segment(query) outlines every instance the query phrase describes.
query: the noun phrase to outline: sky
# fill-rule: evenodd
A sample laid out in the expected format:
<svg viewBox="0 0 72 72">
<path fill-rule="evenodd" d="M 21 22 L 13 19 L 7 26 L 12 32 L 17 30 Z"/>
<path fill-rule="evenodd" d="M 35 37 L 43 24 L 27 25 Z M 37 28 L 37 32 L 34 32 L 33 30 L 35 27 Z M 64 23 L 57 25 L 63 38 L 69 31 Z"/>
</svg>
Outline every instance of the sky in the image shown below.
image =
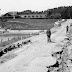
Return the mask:
<svg viewBox="0 0 72 72">
<path fill-rule="evenodd" d="M 63 6 L 71 6 L 72 4 L 72 0 L 0 0 L 0 7 L 1 11 L 0 9 L 0 14 L 2 14 L 13 11 L 22 11 L 26 10 L 39 11 L 43 11 L 51 8 Z"/>
</svg>

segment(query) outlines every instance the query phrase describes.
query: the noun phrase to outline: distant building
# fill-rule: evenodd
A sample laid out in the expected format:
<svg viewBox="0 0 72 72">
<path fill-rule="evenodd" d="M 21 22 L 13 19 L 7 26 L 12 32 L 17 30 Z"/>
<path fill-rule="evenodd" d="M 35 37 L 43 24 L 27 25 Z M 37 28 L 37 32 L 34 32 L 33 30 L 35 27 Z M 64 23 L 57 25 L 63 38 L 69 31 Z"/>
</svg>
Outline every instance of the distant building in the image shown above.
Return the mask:
<svg viewBox="0 0 72 72">
<path fill-rule="evenodd" d="M 13 18 L 14 20 L 17 14 L 17 12 L 8 12 L 8 14 L 10 14 Z"/>
<path fill-rule="evenodd" d="M 9 12 L 3 15 L 3 17 L 8 18 L 14 18 L 12 19 L 18 18 L 22 18 L 33 19 L 37 18 L 37 19 L 41 18 L 40 19 L 44 18 L 43 19 L 47 17 L 47 14 L 45 12 L 44 14 L 42 10 L 42 12 L 38 12 L 37 10 L 37 12 L 33 12 L 30 10 L 25 10 L 27 11 L 19 12 Z"/>
<path fill-rule="evenodd" d="M 1 17 L 6 18 L 13 18 L 13 16 L 8 13 L 5 14 Z"/>
<path fill-rule="evenodd" d="M 1 17 L 8 18 L 13 18 L 14 19 L 19 16 L 17 13 L 18 12 L 9 12 L 5 14 Z"/>
<path fill-rule="evenodd" d="M 33 18 L 31 19 L 39 18 L 37 19 L 42 18 L 40 19 L 45 18 L 46 18 L 46 14 L 20 14 L 19 16 L 22 18 L 26 18 L 30 19 Z"/>
</svg>

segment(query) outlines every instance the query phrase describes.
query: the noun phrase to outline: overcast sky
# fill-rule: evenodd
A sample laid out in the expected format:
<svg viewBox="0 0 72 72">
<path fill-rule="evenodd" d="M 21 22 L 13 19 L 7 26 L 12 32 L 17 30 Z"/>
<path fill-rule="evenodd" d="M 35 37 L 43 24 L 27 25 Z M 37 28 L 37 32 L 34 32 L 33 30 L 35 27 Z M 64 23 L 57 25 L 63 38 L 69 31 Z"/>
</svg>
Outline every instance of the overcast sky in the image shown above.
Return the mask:
<svg viewBox="0 0 72 72">
<path fill-rule="evenodd" d="M 0 0 L 0 10 L 1 8 L 0 12 L 1 14 L 11 11 L 19 11 L 28 10 L 37 11 L 41 11 L 44 10 L 42 11 L 49 9 L 47 8 L 52 8 L 62 6 L 71 6 L 72 4 L 72 0 Z"/>
</svg>

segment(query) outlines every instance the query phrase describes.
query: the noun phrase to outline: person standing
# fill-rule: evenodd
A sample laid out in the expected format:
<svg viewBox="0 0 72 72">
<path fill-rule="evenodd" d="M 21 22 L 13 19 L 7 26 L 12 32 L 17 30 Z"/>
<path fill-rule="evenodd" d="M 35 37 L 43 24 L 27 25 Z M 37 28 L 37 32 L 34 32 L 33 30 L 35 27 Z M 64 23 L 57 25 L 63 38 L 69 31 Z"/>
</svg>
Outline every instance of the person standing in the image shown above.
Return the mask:
<svg viewBox="0 0 72 72">
<path fill-rule="evenodd" d="M 51 38 L 51 33 L 50 29 L 46 31 L 47 37 L 47 41 L 50 42 L 51 42 L 50 36 Z"/>
<path fill-rule="evenodd" d="M 66 28 L 66 32 L 67 34 L 69 30 L 69 26 L 67 26 Z"/>
</svg>

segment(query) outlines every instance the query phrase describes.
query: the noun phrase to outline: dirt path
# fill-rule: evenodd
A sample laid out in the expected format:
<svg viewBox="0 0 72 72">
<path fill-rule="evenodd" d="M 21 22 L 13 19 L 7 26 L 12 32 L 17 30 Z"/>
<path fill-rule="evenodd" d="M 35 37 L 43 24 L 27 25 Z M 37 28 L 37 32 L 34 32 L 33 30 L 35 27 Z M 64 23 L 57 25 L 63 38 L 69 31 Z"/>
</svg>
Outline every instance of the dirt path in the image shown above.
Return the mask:
<svg viewBox="0 0 72 72">
<path fill-rule="evenodd" d="M 47 71 L 46 66 L 48 66 L 53 64 L 57 61 L 56 60 L 55 58 L 52 58 L 51 53 L 53 52 L 60 51 L 62 47 L 61 48 L 61 43 L 63 46 L 63 42 L 62 42 L 66 37 L 66 27 L 69 21 L 70 24 L 72 20 L 70 20 L 66 22 L 65 21 L 64 26 L 63 24 L 60 30 L 58 30 L 54 35 L 53 33 L 51 38 L 53 42 L 52 43 L 48 43 L 47 41 L 47 37 L 45 33 L 41 33 L 40 35 L 32 37 L 29 39 L 33 42 L 30 44 L 26 45 L 22 47 L 22 51 L 20 48 L 19 55 L 18 56 L 11 60 L 9 60 L 9 61 L 5 63 L 0 66 L 0 71 L 3 72 L 46 72 Z"/>
</svg>

